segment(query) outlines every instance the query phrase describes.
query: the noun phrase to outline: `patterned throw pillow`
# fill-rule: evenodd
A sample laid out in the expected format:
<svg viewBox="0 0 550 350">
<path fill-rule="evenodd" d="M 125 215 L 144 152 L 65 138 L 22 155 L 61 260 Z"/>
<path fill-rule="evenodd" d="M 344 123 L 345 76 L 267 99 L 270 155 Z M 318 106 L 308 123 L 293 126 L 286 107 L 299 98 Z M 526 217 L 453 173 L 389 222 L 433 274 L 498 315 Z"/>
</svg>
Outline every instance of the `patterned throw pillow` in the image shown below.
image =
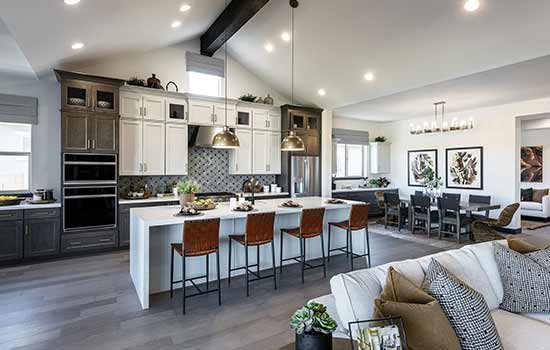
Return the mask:
<svg viewBox="0 0 550 350">
<path fill-rule="evenodd" d="M 504 298 L 499 308 L 516 313 L 535 313 L 539 312 L 546 313 L 550 313 L 550 251 L 544 250 L 524 255 L 509 249 L 499 244 L 495 244 L 494 250 L 496 259 L 503 285 L 504 291 Z"/>
<path fill-rule="evenodd" d="M 455 331 L 459 339 L 462 350 L 504 350 L 495 325 L 490 313 L 487 303 L 481 294 L 470 287 L 448 271 L 439 263 L 434 259 L 432 259 L 424 282 L 424 286 L 427 292 L 439 301 L 440 305 L 445 313 Z"/>
</svg>

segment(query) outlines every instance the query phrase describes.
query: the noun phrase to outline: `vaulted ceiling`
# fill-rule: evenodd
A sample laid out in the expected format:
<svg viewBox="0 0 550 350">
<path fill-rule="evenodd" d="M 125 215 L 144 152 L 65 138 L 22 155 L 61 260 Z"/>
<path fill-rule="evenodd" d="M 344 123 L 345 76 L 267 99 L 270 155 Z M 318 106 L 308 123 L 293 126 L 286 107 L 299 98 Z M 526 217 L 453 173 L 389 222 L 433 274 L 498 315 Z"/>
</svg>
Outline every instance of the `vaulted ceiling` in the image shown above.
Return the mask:
<svg viewBox="0 0 550 350">
<path fill-rule="evenodd" d="M 337 115 L 383 121 L 402 119 L 432 112 L 430 102 L 446 98 L 449 107 L 458 110 L 485 103 L 504 103 L 517 98 L 535 98 L 548 90 L 538 71 L 548 66 L 542 62 L 516 64 L 550 54 L 549 20 L 550 2 L 546 0 L 480 0 L 481 6 L 477 12 L 469 13 L 463 9 L 464 0 L 300 0 L 300 7 L 295 11 L 296 27 L 296 93 L 298 100 L 333 109 Z M 157 48 L 198 37 L 204 32 L 224 8 L 224 0 L 185 0 L 192 5 L 192 10 L 184 13 L 177 11 L 183 0 L 83 0 L 76 6 L 66 6 L 62 0 L 1 0 L 0 16 L 34 72 L 41 74 L 62 63 L 93 59 L 117 53 Z M 258 76 L 283 93 L 290 94 L 290 44 L 280 39 L 281 32 L 290 30 L 290 8 L 287 0 L 272 0 L 229 41 L 230 54 Z M 86 50 L 77 53 L 69 47 L 76 41 L 86 42 Z M 174 30 L 169 25 L 175 18 L 182 21 L 182 26 Z M 363 77 L 366 72 L 373 72 L 376 79 L 368 83 Z M 275 48 L 270 54 L 263 48 L 268 41 Z M 498 96 L 484 99 L 489 90 Z M 323 98 L 316 92 L 321 88 L 327 92 Z M 540 83 L 529 85 L 531 76 Z M 0 27 L 0 49 L 4 39 Z M 519 75 L 522 85 L 515 84 Z M 0 72 L 4 62 L 0 59 Z"/>
</svg>

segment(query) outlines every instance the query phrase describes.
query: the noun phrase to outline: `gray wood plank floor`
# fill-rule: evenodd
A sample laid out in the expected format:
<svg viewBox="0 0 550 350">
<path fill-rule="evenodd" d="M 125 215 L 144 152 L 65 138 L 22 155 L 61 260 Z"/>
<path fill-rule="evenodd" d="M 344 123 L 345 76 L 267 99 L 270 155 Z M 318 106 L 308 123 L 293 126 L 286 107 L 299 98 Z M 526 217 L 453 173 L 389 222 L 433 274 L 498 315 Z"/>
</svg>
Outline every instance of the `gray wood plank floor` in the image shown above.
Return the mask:
<svg viewBox="0 0 550 350">
<path fill-rule="evenodd" d="M 133 349 L 137 350 L 202 349 L 228 350 L 277 349 L 292 340 L 293 335 L 288 325 L 289 316 L 308 300 L 330 292 L 329 279 L 335 274 L 347 271 L 349 262 L 342 255 L 332 258 L 328 269 L 329 277 L 324 280 L 321 269 L 306 271 L 306 284 L 300 284 L 300 271 L 297 264 L 285 268 L 279 279 L 279 289 L 275 292 L 269 279 L 251 284 L 251 296 L 246 298 L 243 277 L 232 279 L 231 287 L 222 281 L 222 306 L 218 308 L 216 294 L 188 299 L 188 312 L 184 317 L 181 313 L 181 294 L 178 290 L 171 301 L 167 292 L 153 296 L 150 310 L 142 311 L 129 276 L 128 252 L 114 252 L 100 255 L 17 267 L 0 269 L 0 349 L 104 350 Z M 372 265 L 432 254 L 441 251 L 441 249 L 381 235 L 371 234 Z M 359 258 L 356 263 L 361 269 L 367 265 Z"/>
</svg>

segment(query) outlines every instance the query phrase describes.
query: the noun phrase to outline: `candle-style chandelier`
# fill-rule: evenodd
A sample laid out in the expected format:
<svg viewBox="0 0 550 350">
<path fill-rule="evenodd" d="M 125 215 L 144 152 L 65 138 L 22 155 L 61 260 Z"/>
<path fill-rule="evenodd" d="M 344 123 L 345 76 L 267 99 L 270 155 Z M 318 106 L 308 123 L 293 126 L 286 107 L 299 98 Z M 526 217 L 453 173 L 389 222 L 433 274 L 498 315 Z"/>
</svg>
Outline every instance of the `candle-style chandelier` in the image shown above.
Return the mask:
<svg viewBox="0 0 550 350">
<path fill-rule="evenodd" d="M 434 119 L 431 123 L 427 122 L 424 122 L 423 125 L 411 123 L 409 127 L 409 131 L 411 135 L 417 135 L 434 133 L 456 131 L 474 129 L 474 124 L 473 117 L 470 117 L 469 120 L 459 120 L 457 117 L 453 118 L 450 124 L 445 120 L 445 109 L 446 101 L 441 101 L 434 103 L 434 107 L 435 115 Z M 438 118 L 438 113 L 441 108 L 441 124 Z"/>
</svg>

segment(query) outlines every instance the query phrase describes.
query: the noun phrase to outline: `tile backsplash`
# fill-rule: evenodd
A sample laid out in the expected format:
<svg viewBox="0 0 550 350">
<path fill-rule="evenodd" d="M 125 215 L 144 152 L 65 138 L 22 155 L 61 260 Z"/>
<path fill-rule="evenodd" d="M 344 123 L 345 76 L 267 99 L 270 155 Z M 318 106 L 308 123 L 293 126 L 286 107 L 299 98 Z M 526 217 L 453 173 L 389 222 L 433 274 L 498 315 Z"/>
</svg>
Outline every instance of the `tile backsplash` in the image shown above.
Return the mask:
<svg viewBox="0 0 550 350">
<path fill-rule="evenodd" d="M 228 175 L 229 165 L 229 150 L 225 150 L 209 148 L 191 147 L 189 151 L 188 176 L 121 176 L 119 179 L 119 189 L 121 194 L 131 188 L 137 188 L 146 184 L 154 193 L 165 192 L 168 183 L 183 181 L 197 181 L 201 186 L 201 192 L 241 192 L 244 182 L 252 176 Z M 264 176 L 256 176 L 259 182 L 264 185 L 275 183 L 276 179 L 274 175 L 266 175 Z"/>
</svg>

